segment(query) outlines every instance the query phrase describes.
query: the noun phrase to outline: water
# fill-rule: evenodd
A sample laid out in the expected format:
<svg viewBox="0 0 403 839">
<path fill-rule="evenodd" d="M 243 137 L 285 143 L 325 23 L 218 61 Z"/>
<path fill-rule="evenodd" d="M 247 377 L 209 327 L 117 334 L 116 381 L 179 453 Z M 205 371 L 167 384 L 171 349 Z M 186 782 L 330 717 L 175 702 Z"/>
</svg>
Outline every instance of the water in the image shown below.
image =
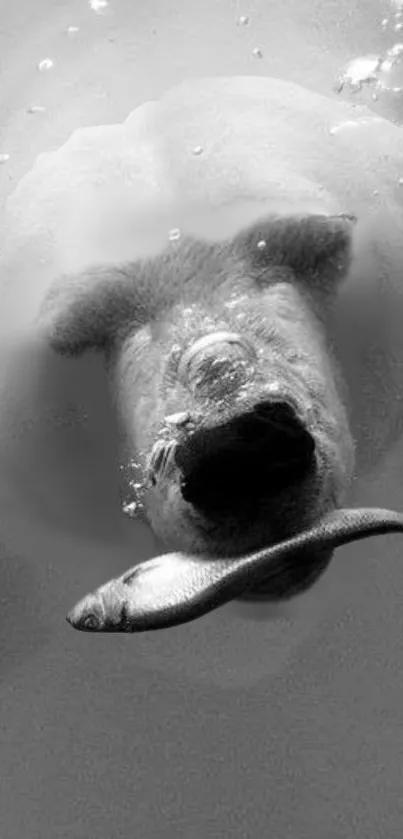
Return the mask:
<svg viewBox="0 0 403 839">
<path fill-rule="evenodd" d="M 207 818 L 209 835 L 259 838 L 269 830 L 285 839 L 354 837 L 358 830 L 368 838 L 397 835 L 400 829 L 401 709 L 401 627 L 402 551 L 399 537 L 382 538 L 343 550 L 321 583 L 298 603 L 271 610 L 245 604 L 229 606 L 195 624 L 142 638 L 93 638 L 74 633 L 64 620 L 65 613 L 83 594 L 134 564 L 163 551 L 141 518 L 122 515 L 116 421 L 101 364 L 92 355 L 78 362 L 53 357 L 9 322 L 1 332 L 2 423 L 0 428 L 2 579 L 0 682 L 2 781 L 0 800 L 2 830 L 7 839 L 51 839 L 55 836 L 148 836 L 205 838 Z M 77 127 L 117 123 L 135 108 L 188 76 L 259 74 L 287 78 L 332 96 L 370 104 L 375 112 L 401 123 L 401 10 L 398 4 L 318 4 L 311 0 L 294 4 L 187 2 L 160 4 L 56 4 L 46 0 L 30 5 L 18 0 L 8 6 L 0 35 L 2 63 L 0 206 L 41 152 L 59 147 Z M 354 484 L 351 502 L 403 508 L 400 441 L 372 476 Z M 34 310 L 37 299 L 30 291 L 20 297 L 28 314 Z M 202 160 L 205 142 L 194 137 L 193 154 Z M 39 73 L 37 65 L 49 55 L 54 65 Z"/>
</svg>

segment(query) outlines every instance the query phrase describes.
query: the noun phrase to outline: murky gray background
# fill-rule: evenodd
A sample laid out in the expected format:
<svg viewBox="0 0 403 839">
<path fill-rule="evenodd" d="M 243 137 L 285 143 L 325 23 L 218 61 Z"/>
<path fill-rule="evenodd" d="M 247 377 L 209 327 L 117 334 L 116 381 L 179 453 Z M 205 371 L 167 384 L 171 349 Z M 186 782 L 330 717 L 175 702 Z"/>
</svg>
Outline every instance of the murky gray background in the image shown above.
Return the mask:
<svg viewBox="0 0 403 839">
<path fill-rule="evenodd" d="M 402 836 L 403 692 L 403 544 L 400 536 L 378 538 L 337 552 L 333 566 L 312 592 L 280 610 L 231 605 L 189 626 L 143 636 L 88 636 L 73 632 L 64 619 L 67 610 L 87 591 L 162 549 L 145 526 L 121 515 L 115 421 L 101 365 L 91 357 L 75 362 L 51 358 L 34 346 L 11 347 L 9 340 L 1 344 L 0 474 L 0 755 L 0 839 L 115 839 L 240 838 L 323 839 L 398 837 Z M 360 92 L 346 85 L 341 95 L 369 103 L 378 112 L 401 122 L 403 73 L 399 63 L 380 71 L 375 59 L 403 40 L 397 3 L 257 0 L 254 6 L 225 0 L 92 3 L 15 0 L 2 10 L 0 29 L 0 205 L 41 152 L 56 148 L 79 126 L 122 121 L 133 108 L 191 75 L 271 75 L 295 81 L 336 98 L 334 86 L 340 71 L 348 79 L 368 77 Z M 402 453 L 398 445 L 371 476 L 354 484 L 350 502 L 403 508 Z M 386 88 L 376 91 L 371 76 L 375 67 Z M 348 75 L 346 67 L 359 57 L 367 57 Z M 36 67 L 47 58 L 52 65 Z"/>
</svg>

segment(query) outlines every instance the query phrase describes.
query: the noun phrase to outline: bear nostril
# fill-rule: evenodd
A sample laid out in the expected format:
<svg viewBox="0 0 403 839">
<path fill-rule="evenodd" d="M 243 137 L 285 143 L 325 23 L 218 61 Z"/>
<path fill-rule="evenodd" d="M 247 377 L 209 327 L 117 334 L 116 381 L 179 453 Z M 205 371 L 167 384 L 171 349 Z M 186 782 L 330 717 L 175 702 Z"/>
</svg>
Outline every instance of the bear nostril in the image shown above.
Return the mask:
<svg viewBox="0 0 403 839">
<path fill-rule="evenodd" d="M 180 360 L 178 371 L 179 380 L 198 397 L 208 396 L 227 396 L 237 390 L 253 376 L 256 353 L 254 347 L 248 339 L 236 333 L 220 331 L 204 335 L 188 348 Z"/>
<path fill-rule="evenodd" d="M 314 468 L 314 440 L 298 418 L 294 410 L 287 402 L 260 402 L 253 410 L 232 420 L 224 425 L 211 429 L 198 431 L 187 441 L 179 445 L 176 454 L 176 462 L 182 472 L 182 494 L 184 499 L 206 513 L 223 512 L 255 503 L 260 499 L 272 497 L 287 487 L 304 479 Z"/>
</svg>

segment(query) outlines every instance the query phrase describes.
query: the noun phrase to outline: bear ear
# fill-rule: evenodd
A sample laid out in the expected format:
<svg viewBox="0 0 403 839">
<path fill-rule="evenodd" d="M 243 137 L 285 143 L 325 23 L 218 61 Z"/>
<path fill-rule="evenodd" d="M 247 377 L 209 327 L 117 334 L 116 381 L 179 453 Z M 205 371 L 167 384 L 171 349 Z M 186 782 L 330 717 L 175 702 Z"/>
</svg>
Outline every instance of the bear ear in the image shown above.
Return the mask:
<svg viewBox="0 0 403 839">
<path fill-rule="evenodd" d="M 241 245 L 243 253 L 252 264 L 255 274 L 264 281 L 264 271 L 268 272 L 268 279 L 270 282 L 270 268 L 283 266 L 292 270 L 296 275 L 325 290 L 346 277 L 350 265 L 352 250 L 353 229 L 357 220 L 356 216 L 346 213 L 336 215 L 308 214 L 304 216 L 272 217 L 256 224 L 241 236 Z"/>
<path fill-rule="evenodd" d="M 93 349 L 105 351 L 129 330 L 144 321 L 145 315 L 138 303 L 136 289 L 135 266 L 124 267 L 94 267 L 77 274 L 63 275 L 54 282 L 44 299 L 37 321 L 40 332 L 55 352 L 62 355 L 79 356 L 87 350 Z"/>
</svg>

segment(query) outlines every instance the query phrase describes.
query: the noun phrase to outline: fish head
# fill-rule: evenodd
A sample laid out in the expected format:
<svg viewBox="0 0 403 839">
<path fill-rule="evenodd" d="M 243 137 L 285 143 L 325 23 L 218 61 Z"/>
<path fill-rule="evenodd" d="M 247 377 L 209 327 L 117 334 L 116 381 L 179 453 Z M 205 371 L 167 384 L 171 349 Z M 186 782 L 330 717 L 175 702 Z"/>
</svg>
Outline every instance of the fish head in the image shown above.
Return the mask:
<svg viewBox="0 0 403 839">
<path fill-rule="evenodd" d="M 78 630 L 88 632 L 116 632 L 131 631 L 130 624 L 126 617 L 127 590 L 121 580 L 117 579 L 109 582 L 82 598 L 67 615 L 67 621 Z"/>
</svg>

